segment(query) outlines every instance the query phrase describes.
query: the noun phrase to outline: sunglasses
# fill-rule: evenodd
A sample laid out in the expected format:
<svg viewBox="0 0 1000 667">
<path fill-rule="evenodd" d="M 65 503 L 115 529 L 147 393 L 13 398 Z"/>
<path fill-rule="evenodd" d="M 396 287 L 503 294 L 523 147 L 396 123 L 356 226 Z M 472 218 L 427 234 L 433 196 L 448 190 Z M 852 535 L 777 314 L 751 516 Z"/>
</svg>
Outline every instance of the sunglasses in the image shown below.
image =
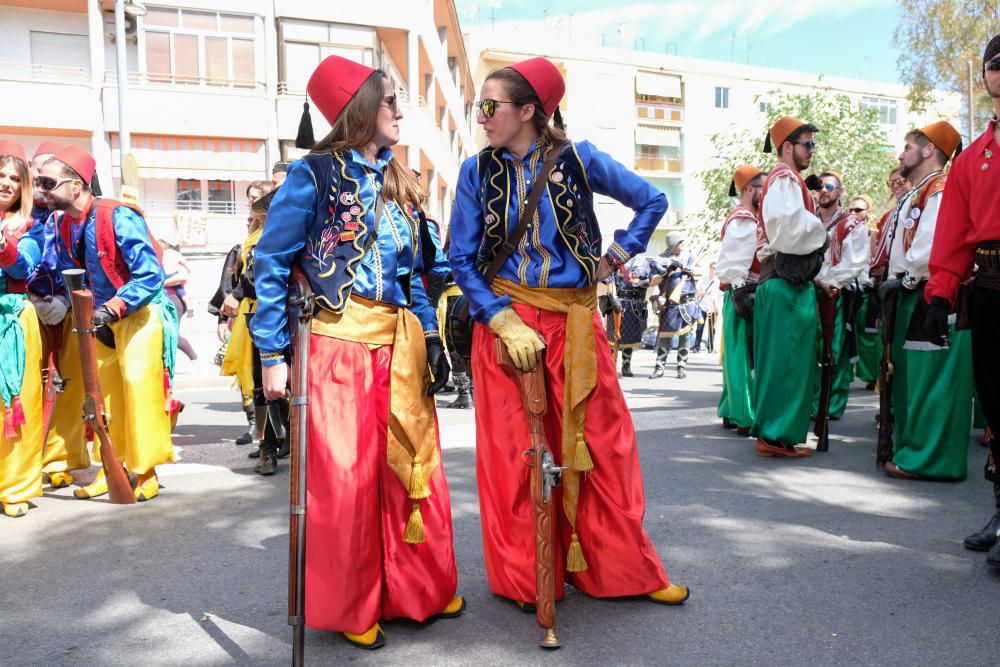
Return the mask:
<svg viewBox="0 0 1000 667">
<path fill-rule="evenodd" d="M 864 212 L 868 210 L 867 208 L 851 208 L 850 207 L 849 212 L 857 214 L 858 213 Z"/>
<path fill-rule="evenodd" d="M 810 152 L 815 150 L 816 144 L 814 140 L 810 140 L 806 141 L 800 141 L 790 142 L 796 145 L 801 145 L 805 147 Z"/>
<path fill-rule="evenodd" d="M 906 180 L 905 178 L 898 178 L 894 179 L 889 179 L 887 182 L 887 187 L 891 188 L 905 184 Z"/>
<path fill-rule="evenodd" d="M 496 110 L 496 105 L 503 104 L 511 104 L 515 105 L 518 103 L 511 101 L 504 101 L 489 99 L 485 99 L 476 103 L 477 110 L 481 111 L 486 118 L 491 118 L 494 114 Z"/>
<path fill-rule="evenodd" d="M 394 94 L 385 97 L 382 101 L 382 104 L 384 104 L 394 112 L 399 110 L 397 96 Z"/>
<path fill-rule="evenodd" d="M 1000 57 L 996 57 L 986 62 L 984 66 L 984 70 L 995 71 L 1000 69 Z"/>
<path fill-rule="evenodd" d="M 841 187 L 830 183 L 826 183 L 822 185 L 822 189 L 823 189 L 829 192 L 840 188 Z"/>
<path fill-rule="evenodd" d="M 57 180 L 50 177 L 40 176 L 33 181 L 34 186 L 39 189 L 46 192 L 51 191 L 59 187 L 63 184 L 77 180 L 73 178 L 65 178 Z"/>
</svg>

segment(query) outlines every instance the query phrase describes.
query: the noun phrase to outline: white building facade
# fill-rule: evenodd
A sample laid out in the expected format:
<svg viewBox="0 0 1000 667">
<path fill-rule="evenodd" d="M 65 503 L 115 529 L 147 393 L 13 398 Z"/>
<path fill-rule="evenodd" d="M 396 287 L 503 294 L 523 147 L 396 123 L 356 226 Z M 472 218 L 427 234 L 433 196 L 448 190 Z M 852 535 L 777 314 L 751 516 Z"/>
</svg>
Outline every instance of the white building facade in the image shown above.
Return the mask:
<svg viewBox="0 0 1000 667">
<path fill-rule="evenodd" d="M 245 235 L 247 185 L 256 180 L 269 180 L 273 163 L 297 158 L 302 152 L 294 148 L 308 77 L 322 58 L 335 53 L 387 71 L 396 86 L 404 116 L 396 156 L 421 173 L 430 215 L 446 223 L 461 161 L 475 152 L 469 121 L 475 93 L 453 0 L 381 0 L 376 3 L 323 3 L 304 0 L 150 0 L 145 16 L 129 19 L 127 27 L 127 124 L 140 175 L 139 199 L 155 232 L 175 234 L 187 249 L 212 251 L 227 249 Z M 121 160 L 118 133 L 118 83 L 112 0 L 0 0 L 0 85 L 5 103 L 0 135 L 22 141 L 30 153 L 43 140 L 63 141 L 91 151 L 98 162 L 98 173 L 107 194 L 118 190 Z M 316 109 L 311 113 L 317 140 L 330 130 Z"/>
<path fill-rule="evenodd" d="M 542 53 L 536 45 L 520 44 L 506 35 L 501 42 L 486 31 L 466 37 L 474 60 L 474 79 L 479 85 L 490 70 L 530 57 L 545 56 L 558 66 L 566 78 L 567 92 L 561 106 L 571 138 L 586 139 L 631 168 L 668 196 L 671 206 L 650 244 L 650 252 L 660 252 L 666 231 L 685 227 L 684 218 L 702 211 L 707 199 L 698 174 L 712 166 L 717 157 L 710 137 L 733 126 L 758 133 L 764 121 L 768 94 L 775 90 L 787 94 L 808 94 L 818 91 L 847 95 L 854 103 L 878 108 L 887 145 L 900 149 L 907 130 L 944 118 L 959 127 L 960 96 L 939 91 L 936 103 L 920 114 L 910 113 L 904 86 L 644 52 L 550 43 Z M 597 211 L 606 237 L 632 219 L 629 211 L 605 198 L 597 198 Z"/>
</svg>

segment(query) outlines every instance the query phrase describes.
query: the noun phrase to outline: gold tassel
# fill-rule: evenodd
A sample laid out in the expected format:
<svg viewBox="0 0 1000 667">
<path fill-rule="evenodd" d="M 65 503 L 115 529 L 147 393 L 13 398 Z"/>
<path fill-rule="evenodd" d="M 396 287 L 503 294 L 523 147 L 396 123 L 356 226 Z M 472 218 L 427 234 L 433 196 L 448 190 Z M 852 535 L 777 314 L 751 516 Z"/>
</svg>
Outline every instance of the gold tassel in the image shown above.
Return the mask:
<svg viewBox="0 0 1000 667">
<path fill-rule="evenodd" d="M 582 428 L 577 434 L 577 438 L 573 465 L 573 469 L 580 472 L 589 472 L 594 469 L 594 465 L 588 447 L 584 439 Z"/>
<path fill-rule="evenodd" d="M 416 455 L 413 459 L 411 470 L 410 481 L 409 498 L 415 500 L 423 499 L 430 496 L 430 491 L 425 477 L 425 473 L 420 456 Z"/>
<path fill-rule="evenodd" d="M 572 572 L 581 572 L 588 569 L 588 565 L 584 558 L 581 545 L 575 531 L 571 538 L 571 544 L 568 551 L 567 558 L 567 571 Z"/>
<path fill-rule="evenodd" d="M 419 544 L 425 541 L 424 527 L 422 517 L 418 503 L 414 503 L 404 534 L 404 542 L 411 544 Z"/>
</svg>

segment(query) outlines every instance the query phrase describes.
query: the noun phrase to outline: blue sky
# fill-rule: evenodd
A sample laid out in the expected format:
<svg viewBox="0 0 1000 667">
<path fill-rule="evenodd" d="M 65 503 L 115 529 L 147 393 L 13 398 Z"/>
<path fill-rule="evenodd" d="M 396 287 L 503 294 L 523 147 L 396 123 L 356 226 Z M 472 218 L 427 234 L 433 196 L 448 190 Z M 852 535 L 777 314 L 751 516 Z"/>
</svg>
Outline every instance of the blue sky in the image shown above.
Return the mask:
<svg viewBox="0 0 1000 667">
<path fill-rule="evenodd" d="M 896 61 L 899 52 L 890 45 L 897 18 L 897 4 L 890 0 L 829 0 L 823 3 L 812 0 L 660 0 L 656 2 L 614 2 L 610 0 L 455 0 L 459 17 L 465 30 L 489 30 L 494 15 L 497 31 L 513 29 L 523 34 L 527 29 L 545 26 L 549 32 L 579 43 L 636 48 L 659 52 L 675 48 L 678 55 L 746 63 L 749 38 L 749 64 L 893 83 L 899 82 Z"/>
</svg>

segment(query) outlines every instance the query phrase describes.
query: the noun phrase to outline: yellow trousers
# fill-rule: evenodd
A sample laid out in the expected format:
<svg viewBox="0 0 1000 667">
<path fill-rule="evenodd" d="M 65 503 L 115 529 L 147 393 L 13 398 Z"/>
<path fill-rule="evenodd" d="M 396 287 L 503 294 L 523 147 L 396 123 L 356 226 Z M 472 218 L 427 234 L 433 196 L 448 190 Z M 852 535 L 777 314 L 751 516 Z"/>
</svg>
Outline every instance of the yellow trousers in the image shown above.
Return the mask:
<svg viewBox="0 0 1000 667">
<path fill-rule="evenodd" d="M 176 460 L 170 435 L 170 417 L 165 409 L 166 394 L 163 382 L 164 368 L 162 358 L 163 332 L 158 305 L 151 304 L 110 325 L 115 337 L 115 348 L 110 348 L 98 341 L 97 346 L 99 378 L 105 401 L 105 410 L 109 417 L 109 433 L 116 450 L 128 470 L 139 475 L 152 471 L 155 466 Z"/>
<path fill-rule="evenodd" d="M 20 398 L 26 422 L 17 427 L 18 435 L 15 439 L 0 438 L 0 503 L 5 504 L 25 502 L 32 498 L 42 496 L 42 430 L 41 339 L 37 317 L 31 303 L 26 301 L 18 318 L 24 331 L 26 356 L 24 377 Z M 3 421 L 4 413 L 0 413 L 0 426 Z"/>
<path fill-rule="evenodd" d="M 57 395 L 55 408 L 50 429 L 45 446 L 43 471 L 47 473 L 86 469 L 92 464 L 88 451 L 85 424 L 82 418 L 85 392 L 80 364 L 78 339 L 70 313 L 63 322 L 62 345 L 58 358 L 59 372 L 65 383 L 63 392 Z M 42 361 L 47 358 L 48 351 L 44 350 Z"/>
</svg>

